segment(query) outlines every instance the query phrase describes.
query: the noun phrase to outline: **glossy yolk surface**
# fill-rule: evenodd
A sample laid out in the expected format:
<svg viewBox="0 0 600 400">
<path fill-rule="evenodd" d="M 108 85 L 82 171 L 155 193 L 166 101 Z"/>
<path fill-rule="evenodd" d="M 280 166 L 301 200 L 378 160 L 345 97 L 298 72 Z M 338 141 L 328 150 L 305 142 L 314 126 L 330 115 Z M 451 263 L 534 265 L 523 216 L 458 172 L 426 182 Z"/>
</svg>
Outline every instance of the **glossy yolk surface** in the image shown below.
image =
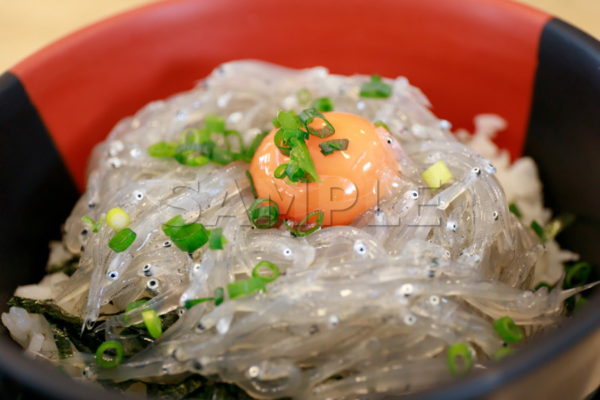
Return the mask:
<svg viewBox="0 0 600 400">
<path fill-rule="evenodd" d="M 274 177 L 274 171 L 279 165 L 287 162 L 289 158 L 281 153 L 274 143 L 275 128 L 265 137 L 252 160 L 250 169 L 258 196 L 262 198 L 269 198 L 278 203 L 281 215 L 285 218 L 299 222 L 310 212 L 319 210 L 325 213 L 324 225 L 342 225 L 351 223 L 356 217 L 376 205 L 389 189 L 394 176 L 398 176 L 398 166 L 393 154 L 390 137 L 385 129 L 376 127 L 373 123 L 363 118 L 352 114 L 339 112 L 328 112 L 323 114 L 335 129 L 335 134 L 325 138 L 319 138 L 311 135 L 307 142 L 308 148 L 322 182 L 298 183 L 290 183 Z M 323 155 L 320 150 L 319 143 L 335 139 L 349 139 L 347 150 L 336 151 L 329 155 Z M 315 120 L 312 126 L 323 124 L 322 120 Z"/>
</svg>

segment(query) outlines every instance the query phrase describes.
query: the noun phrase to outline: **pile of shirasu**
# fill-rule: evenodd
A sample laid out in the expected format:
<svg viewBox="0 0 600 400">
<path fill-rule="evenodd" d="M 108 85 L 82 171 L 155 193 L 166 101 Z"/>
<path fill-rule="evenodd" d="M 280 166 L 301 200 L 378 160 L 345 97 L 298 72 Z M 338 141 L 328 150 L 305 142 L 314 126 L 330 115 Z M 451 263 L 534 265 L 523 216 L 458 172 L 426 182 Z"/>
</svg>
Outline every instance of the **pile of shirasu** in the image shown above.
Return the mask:
<svg viewBox="0 0 600 400">
<path fill-rule="evenodd" d="M 125 340 L 119 329 L 142 321 L 139 309 L 122 314 L 127 304 L 141 297 L 152 296 L 148 306 L 161 314 L 180 309 L 180 319 L 160 339 L 113 370 L 98 368 L 89 355 L 81 354 L 60 362 L 72 373 L 103 380 L 155 379 L 192 372 L 214 376 L 240 386 L 255 398 L 342 399 L 419 390 L 449 376 L 444 353 L 451 343 L 469 342 L 476 352 L 477 363 L 483 363 L 504 344 L 492 327 L 492 319 L 508 315 L 530 335 L 559 318 L 563 300 L 574 291 L 529 290 L 537 279 L 560 280 L 562 262 L 577 256 L 563 251 L 552 241 L 545 245 L 507 209 L 508 200 L 518 203 L 526 223 L 533 218 L 545 223 L 550 215 L 543 207 L 534 163 L 526 158 L 511 166 L 507 156 L 494 146 L 490 137 L 505 124 L 496 116 L 480 116 L 476 121 L 477 133 L 452 135 L 448 121 L 440 121 L 428 110 L 429 102 L 405 77 L 385 81 L 394 88 L 388 99 L 360 99 L 359 90 L 367 76 L 335 76 L 322 67 L 296 71 L 254 61 L 224 63 L 194 90 L 149 105 L 117 125 L 106 140 L 95 148 L 90 164 L 87 189 L 65 224 L 64 247 L 81 258 L 78 270 L 70 279 L 55 279 L 51 287 L 35 288 L 67 311 L 85 319 L 87 329 L 105 330 L 107 339 Z M 253 230 L 245 213 L 252 199 L 244 163 L 190 167 L 148 156 L 147 147 L 161 140 L 177 140 L 185 128 L 200 126 L 205 115 L 219 114 L 249 142 L 259 132 L 272 129 L 271 120 L 279 109 L 302 110 L 295 93 L 306 87 L 314 97 L 331 97 L 337 111 L 354 113 L 372 121 L 384 121 L 399 144 L 396 151 L 399 173 L 392 194 L 349 226 L 326 227 L 307 237 L 292 237 L 286 228 Z M 211 226 L 221 226 L 228 241 L 223 251 L 203 248 L 191 256 L 172 245 L 160 226 L 176 215 Z M 247 276 L 259 260 L 268 260 L 280 267 L 283 274 L 262 293 L 226 301 L 217 307 L 210 301 L 186 310 L 182 306 L 186 300 L 212 296 L 215 289 Z M 127 252 L 115 253 L 106 245 L 113 232 L 106 224 L 94 234 L 81 221 L 83 215 L 96 219 L 113 207 L 120 207 L 131 216 L 131 227 L 139 236 Z M 451 184 L 436 191 L 425 189 L 420 173 L 435 161 L 444 160 L 455 178 Z M 509 199 L 496 177 L 496 168 L 489 160 L 496 162 Z M 18 316 L 4 315 L 10 326 Z M 40 350 L 39 336 L 35 344 L 22 343 Z"/>
</svg>

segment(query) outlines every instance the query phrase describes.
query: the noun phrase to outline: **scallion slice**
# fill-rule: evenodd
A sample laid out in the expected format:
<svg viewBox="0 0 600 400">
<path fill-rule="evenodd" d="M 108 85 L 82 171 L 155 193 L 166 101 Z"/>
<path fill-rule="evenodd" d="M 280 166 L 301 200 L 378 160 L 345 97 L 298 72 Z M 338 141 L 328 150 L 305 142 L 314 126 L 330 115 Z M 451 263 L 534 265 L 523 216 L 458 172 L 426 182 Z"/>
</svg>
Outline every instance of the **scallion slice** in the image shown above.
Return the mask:
<svg viewBox="0 0 600 400">
<path fill-rule="evenodd" d="M 124 349 L 121 343 L 117 341 L 112 340 L 103 342 L 97 349 L 95 358 L 96 362 L 100 367 L 105 368 L 113 368 L 119 365 L 123 361 L 124 355 Z"/>
<path fill-rule="evenodd" d="M 286 226 L 290 231 L 293 235 L 298 237 L 307 236 L 313 233 L 321 227 L 323 223 L 325 214 L 321 210 L 317 210 L 310 213 L 296 225 L 291 225 L 286 222 Z M 312 217 L 316 217 L 315 223 L 309 223 Z"/>
<path fill-rule="evenodd" d="M 213 250 L 222 250 L 227 242 L 227 240 L 223 234 L 222 231 L 224 230 L 221 228 L 216 228 L 209 231 L 209 248 Z"/>
<path fill-rule="evenodd" d="M 248 217 L 254 226 L 260 229 L 265 229 L 270 228 L 276 225 L 278 221 L 280 212 L 278 204 L 274 200 L 263 198 L 259 198 L 254 201 L 248 211 Z"/>
<path fill-rule="evenodd" d="M 246 279 L 237 281 L 227 284 L 227 290 L 230 298 L 233 299 L 240 297 L 249 295 L 259 291 L 263 291 L 266 290 L 266 282 L 263 278 L 259 277 L 253 277 Z"/>
<path fill-rule="evenodd" d="M 534 291 L 536 291 L 542 288 L 546 287 L 549 293 L 553 288 L 553 286 L 552 286 L 546 282 L 540 282 L 534 287 Z"/>
<path fill-rule="evenodd" d="M 145 299 L 141 299 L 130 303 L 126 306 L 125 311 L 125 313 L 126 314 L 133 310 L 143 306 L 149 301 Z M 133 326 L 140 328 L 143 328 L 143 324 L 137 324 Z M 124 318 L 125 323 L 128 323 L 128 317 L 125 315 Z"/>
<path fill-rule="evenodd" d="M 133 230 L 129 228 L 125 228 L 117 232 L 110 240 L 108 244 L 109 248 L 118 253 L 127 250 L 136 239 L 137 235 Z"/>
<path fill-rule="evenodd" d="M 152 309 L 142 311 L 142 316 L 144 324 L 150 335 L 152 337 L 156 339 L 162 335 L 162 323 L 156 311 Z"/>
<path fill-rule="evenodd" d="M 536 220 L 532 220 L 530 224 L 530 227 L 535 233 L 538 237 L 543 243 L 547 241 L 546 240 L 544 233 L 544 229 Z"/>
<path fill-rule="evenodd" d="M 254 198 L 256 199 L 258 196 L 254 182 L 253 178 L 249 170 L 245 170 L 247 171 L 245 172 L 249 182 L 251 192 Z"/>
<path fill-rule="evenodd" d="M 121 230 L 128 227 L 130 223 L 130 217 L 127 212 L 126 212 L 120 208 L 111 208 L 106 215 L 106 221 L 108 226 L 117 231 Z"/>
<path fill-rule="evenodd" d="M 242 159 L 246 162 L 250 162 L 252 159 L 256 151 L 262 142 L 266 135 L 267 136 L 269 132 L 264 132 L 257 134 L 253 139 L 249 146 L 245 149 Z"/>
<path fill-rule="evenodd" d="M 191 253 L 198 249 L 208 242 L 209 238 L 209 232 L 201 223 L 186 223 L 181 216 L 176 216 L 162 225 L 163 231 L 173 242 L 180 250 Z"/>
<path fill-rule="evenodd" d="M 329 155 L 336 151 L 346 150 L 348 148 L 349 140 L 347 139 L 334 139 L 319 143 L 319 147 L 321 148 L 321 153 L 325 155 Z"/>
<path fill-rule="evenodd" d="M 212 297 L 208 297 L 206 298 L 202 298 L 190 300 L 187 300 L 184 305 L 184 306 L 186 309 L 190 309 L 196 305 L 205 302 L 212 301 L 215 299 Z"/>
<path fill-rule="evenodd" d="M 331 99 L 327 97 L 321 97 L 316 99 L 315 99 L 312 105 L 316 109 L 321 112 L 326 112 L 333 111 L 334 109 L 333 103 Z"/>
<path fill-rule="evenodd" d="M 309 108 L 304 110 L 300 113 L 299 117 L 308 133 L 321 138 L 327 137 L 333 135 L 335 132 L 333 125 L 329 122 L 321 112 L 315 108 Z M 312 124 L 315 119 L 318 119 L 322 121 L 320 127 L 313 127 Z"/>
<path fill-rule="evenodd" d="M 453 176 L 448 167 L 441 159 L 426 169 L 421 175 L 424 181 L 430 189 L 437 189 L 447 182 L 451 180 Z"/>
<path fill-rule="evenodd" d="M 279 268 L 274 264 L 266 260 L 262 260 L 253 268 L 252 272 L 252 276 L 256 278 L 262 278 L 267 284 L 275 280 L 279 277 L 281 273 Z M 267 269 L 269 272 L 266 274 L 264 273 L 264 269 Z"/>
<path fill-rule="evenodd" d="M 225 296 L 225 292 L 223 288 L 221 287 L 217 287 L 214 292 L 214 296 L 215 306 L 218 306 L 224 302 Z"/>
<path fill-rule="evenodd" d="M 502 347 L 496 351 L 492 357 L 493 360 L 498 361 L 514 353 L 514 349 L 513 349 L 509 347 Z"/>
<path fill-rule="evenodd" d="M 517 218 L 521 218 L 522 215 L 521 212 L 516 203 L 510 203 L 508 207 L 509 211 L 514 214 Z"/>
<path fill-rule="evenodd" d="M 389 126 L 384 122 L 380 120 L 379 120 L 374 123 L 375 127 L 376 126 L 382 127 L 388 131 L 389 132 L 391 132 Z"/>
<path fill-rule="evenodd" d="M 360 91 L 360 96 L 366 98 L 387 98 L 391 95 L 392 91 L 392 87 L 384 82 L 379 75 L 371 75 L 370 81 L 362 84 Z"/>
<path fill-rule="evenodd" d="M 297 130 L 301 128 L 302 122 L 298 116 L 294 111 L 288 111 L 280 110 L 277 115 L 276 118 L 280 128 L 286 130 Z"/>
<path fill-rule="evenodd" d="M 473 356 L 473 351 L 470 346 L 465 343 L 459 343 L 452 344 L 448 349 L 447 354 L 447 362 L 450 372 L 454 375 L 458 375 L 463 374 L 467 372 L 472 368 L 474 363 Z"/>
<path fill-rule="evenodd" d="M 525 336 L 522 328 L 516 325 L 514 321 L 508 316 L 504 316 L 494 321 L 493 325 L 496 331 L 503 341 L 507 343 L 515 343 L 519 342 L 524 339 Z"/>
<path fill-rule="evenodd" d="M 566 265 L 566 272 L 563 287 L 565 289 L 571 288 L 585 284 L 588 282 L 592 273 L 592 265 L 586 262 L 579 262 L 572 265 Z"/>
<path fill-rule="evenodd" d="M 161 141 L 152 145 L 148 148 L 148 154 L 153 157 L 158 158 L 168 158 L 175 157 L 177 151 L 178 145 L 177 143 Z"/>
<path fill-rule="evenodd" d="M 288 165 L 289 164 L 285 163 L 280 165 L 275 169 L 274 173 L 274 177 L 280 179 L 282 179 L 287 175 L 286 172 Z"/>
<path fill-rule="evenodd" d="M 321 182 L 319 176 L 305 141 L 302 141 L 294 139 L 292 142 L 292 148 L 290 154 L 290 161 L 286 170 L 287 176 L 294 182 L 296 181 L 307 180 L 307 174 L 311 181 Z M 290 174 L 289 170 L 290 166 L 295 164 L 302 172 L 302 176 L 300 177 L 295 174 Z"/>
<path fill-rule="evenodd" d="M 87 226 L 95 233 L 99 232 L 100 229 L 105 220 L 105 217 L 103 213 L 100 218 L 96 221 L 90 217 L 86 216 L 81 217 L 82 222 Z"/>
</svg>

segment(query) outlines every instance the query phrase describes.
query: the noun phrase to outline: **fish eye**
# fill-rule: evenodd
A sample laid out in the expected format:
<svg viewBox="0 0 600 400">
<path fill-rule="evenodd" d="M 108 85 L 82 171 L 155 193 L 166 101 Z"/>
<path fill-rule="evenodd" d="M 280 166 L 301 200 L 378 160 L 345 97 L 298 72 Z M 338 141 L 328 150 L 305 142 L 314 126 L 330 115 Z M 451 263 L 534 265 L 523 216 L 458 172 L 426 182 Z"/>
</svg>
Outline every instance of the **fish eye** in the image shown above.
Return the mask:
<svg viewBox="0 0 600 400">
<path fill-rule="evenodd" d="M 416 322 L 416 318 L 414 315 L 410 314 L 409 314 L 405 316 L 404 319 L 405 324 L 410 325 L 414 325 Z"/>
<path fill-rule="evenodd" d="M 107 274 L 108 278 L 112 280 L 116 280 L 119 276 L 119 273 L 116 271 L 112 271 Z"/>
<path fill-rule="evenodd" d="M 363 255 L 367 253 L 367 249 L 363 242 L 361 241 L 356 241 L 354 245 L 354 249 L 358 254 Z"/>
</svg>

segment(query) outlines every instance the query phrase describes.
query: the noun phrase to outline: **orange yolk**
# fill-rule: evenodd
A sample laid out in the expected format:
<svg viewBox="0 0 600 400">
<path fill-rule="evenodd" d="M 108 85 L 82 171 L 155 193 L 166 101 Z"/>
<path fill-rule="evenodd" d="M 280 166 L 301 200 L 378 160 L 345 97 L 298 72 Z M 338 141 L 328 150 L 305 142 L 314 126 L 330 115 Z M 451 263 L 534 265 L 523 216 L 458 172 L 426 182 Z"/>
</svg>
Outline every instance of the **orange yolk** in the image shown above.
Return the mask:
<svg viewBox="0 0 600 400">
<path fill-rule="evenodd" d="M 258 196 L 262 198 L 269 198 L 278 203 L 281 215 L 285 218 L 299 222 L 309 213 L 315 211 L 324 211 L 324 225 L 343 225 L 348 224 L 365 211 L 377 205 L 379 201 L 388 191 L 394 177 L 398 175 L 398 167 L 385 129 L 376 127 L 373 123 L 363 118 L 352 114 L 339 112 L 328 112 L 323 115 L 334 127 L 335 133 L 329 137 L 321 138 L 311 135 L 307 141 L 307 146 L 313 160 L 321 182 L 299 183 L 290 183 L 274 177 L 274 171 L 280 165 L 288 162 L 289 157 L 283 155 L 274 143 L 275 129 L 266 136 L 257 150 L 251 164 L 250 169 Z M 349 139 L 348 149 L 326 155 L 321 154 L 319 143 L 335 139 Z M 323 121 L 316 119 L 311 126 L 318 128 Z"/>
</svg>

